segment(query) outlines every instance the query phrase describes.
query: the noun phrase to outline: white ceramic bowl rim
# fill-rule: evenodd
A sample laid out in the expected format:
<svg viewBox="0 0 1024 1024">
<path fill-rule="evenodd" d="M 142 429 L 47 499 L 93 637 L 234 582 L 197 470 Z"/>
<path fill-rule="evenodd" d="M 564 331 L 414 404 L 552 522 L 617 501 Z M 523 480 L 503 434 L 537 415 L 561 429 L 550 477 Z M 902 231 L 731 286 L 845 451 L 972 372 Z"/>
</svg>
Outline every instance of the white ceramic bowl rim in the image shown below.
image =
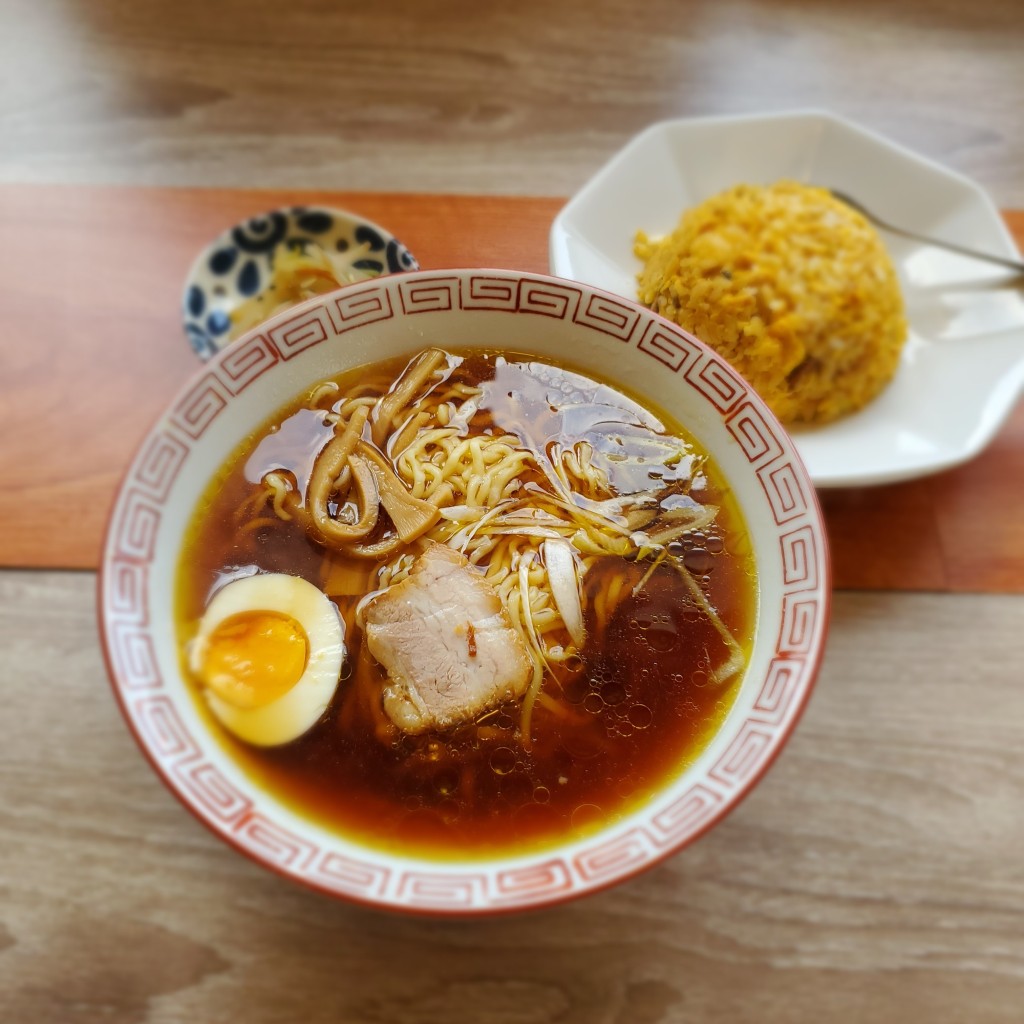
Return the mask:
<svg viewBox="0 0 1024 1024">
<path fill-rule="evenodd" d="M 316 298 L 275 317 L 214 357 L 186 384 L 143 441 L 123 481 L 111 512 L 98 580 L 100 631 L 112 687 L 130 729 L 157 773 L 183 804 L 218 836 L 257 862 L 313 889 L 376 907 L 438 915 L 495 913 L 559 903 L 621 882 L 679 850 L 713 826 L 750 791 L 776 757 L 804 709 L 820 666 L 829 614 L 830 572 L 824 526 L 813 487 L 787 434 L 748 386 L 710 349 L 647 309 L 596 288 L 546 276 L 500 270 L 419 271 L 368 280 Z M 552 355 L 628 388 L 673 412 L 712 451 L 745 511 L 758 565 L 761 595 L 754 651 L 734 707 L 703 755 L 640 808 L 587 838 L 536 851 L 484 860 L 435 861 L 370 849 L 297 816 L 246 778 L 204 726 L 181 674 L 173 623 L 172 590 L 182 531 L 208 481 L 230 450 L 291 397 L 331 372 L 453 339 L 452 349 L 478 344 L 482 336 L 495 347 Z"/>
</svg>

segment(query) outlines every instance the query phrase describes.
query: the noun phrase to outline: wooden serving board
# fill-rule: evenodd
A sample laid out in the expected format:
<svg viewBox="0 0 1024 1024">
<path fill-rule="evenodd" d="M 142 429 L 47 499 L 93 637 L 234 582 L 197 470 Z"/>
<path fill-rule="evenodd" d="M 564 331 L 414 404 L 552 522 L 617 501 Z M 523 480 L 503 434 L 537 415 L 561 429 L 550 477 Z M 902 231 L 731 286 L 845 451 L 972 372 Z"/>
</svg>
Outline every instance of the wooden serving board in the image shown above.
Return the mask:
<svg viewBox="0 0 1024 1024">
<path fill-rule="evenodd" d="M 485 266 L 547 272 L 547 230 L 564 199 L 203 189 L 0 185 L 0 567 L 92 569 L 97 565 L 105 522 L 115 488 L 144 432 L 197 365 L 181 331 L 178 312 L 184 275 L 196 252 L 227 225 L 280 205 L 320 203 L 352 209 L 396 232 L 426 268 Z M 1017 508 L 1024 489 L 1024 406 L 1020 406 L 994 443 L 978 459 L 953 471 L 909 483 L 877 488 L 823 492 L 837 587 L 1024 593 L 1024 520 Z M 1024 242 L 1024 211 L 1005 215 L 1019 242 Z"/>
</svg>

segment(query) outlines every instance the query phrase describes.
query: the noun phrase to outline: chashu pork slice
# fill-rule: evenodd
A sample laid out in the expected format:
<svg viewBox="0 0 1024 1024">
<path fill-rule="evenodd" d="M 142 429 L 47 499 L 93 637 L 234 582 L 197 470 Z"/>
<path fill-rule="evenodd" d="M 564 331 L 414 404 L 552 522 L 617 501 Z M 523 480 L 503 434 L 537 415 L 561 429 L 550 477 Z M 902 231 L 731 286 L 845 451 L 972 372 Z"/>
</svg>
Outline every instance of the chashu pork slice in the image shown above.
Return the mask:
<svg viewBox="0 0 1024 1024">
<path fill-rule="evenodd" d="M 408 577 L 371 600 L 363 613 L 369 653 L 385 668 L 391 681 L 384 691 L 384 709 L 389 718 L 405 733 L 416 734 L 431 730 L 443 730 L 473 718 L 497 703 L 522 696 L 532 675 L 532 664 L 525 642 L 515 629 L 493 585 L 461 554 L 443 545 L 430 544 L 414 563 Z"/>
</svg>

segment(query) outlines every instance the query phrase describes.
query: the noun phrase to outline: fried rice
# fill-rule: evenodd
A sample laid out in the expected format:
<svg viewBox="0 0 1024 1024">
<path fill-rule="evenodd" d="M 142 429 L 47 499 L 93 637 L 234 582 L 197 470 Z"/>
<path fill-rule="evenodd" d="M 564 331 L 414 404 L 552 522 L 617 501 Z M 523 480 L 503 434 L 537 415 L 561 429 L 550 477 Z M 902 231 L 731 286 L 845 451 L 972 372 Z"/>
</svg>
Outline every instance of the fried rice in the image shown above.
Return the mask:
<svg viewBox="0 0 1024 1024">
<path fill-rule="evenodd" d="M 721 193 L 686 211 L 674 233 L 656 241 L 639 232 L 634 250 L 645 265 L 638 277 L 640 301 L 697 336 L 717 351 L 743 375 L 784 423 L 824 423 L 859 409 L 876 397 L 894 376 L 908 331 L 896 272 L 881 239 L 865 218 L 821 188 L 784 181 L 768 187 L 741 185 Z"/>
</svg>

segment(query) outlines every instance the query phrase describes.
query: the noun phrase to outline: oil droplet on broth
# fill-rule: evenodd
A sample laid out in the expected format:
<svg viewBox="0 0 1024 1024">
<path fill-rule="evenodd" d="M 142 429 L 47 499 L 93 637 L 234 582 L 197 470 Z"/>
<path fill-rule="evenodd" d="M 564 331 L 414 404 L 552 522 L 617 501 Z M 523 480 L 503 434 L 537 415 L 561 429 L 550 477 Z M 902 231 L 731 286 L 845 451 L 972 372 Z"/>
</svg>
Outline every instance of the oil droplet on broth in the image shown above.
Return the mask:
<svg viewBox="0 0 1024 1024">
<path fill-rule="evenodd" d="M 624 686 L 615 680 L 602 685 L 600 692 L 601 697 L 606 704 L 614 707 L 622 703 L 626 698 L 627 692 Z"/>
<path fill-rule="evenodd" d="M 653 720 L 653 714 L 650 708 L 643 704 L 633 704 L 628 711 L 627 717 L 631 725 L 636 729 L 644 729 L 650 726 Z"/>
<path fill-rule="evenodd" d="M 672 623 L 650 622 L 646 631 L 647 643 L 652 650 L 658 653 L 668 653 L 677 647 L 678 637 Z"/>
<path fill-rule="evenodd" d="M 695 546 L 684 553 L 683 564 L 689 572 L 697 576 L 705 576 L 713 570 L 715 563 L 715 556 L 705 547 L 699 547 Z"/>
<path fill-rule="evenodd" d="M 603 811 L 598 805 L 591 803 L 584 803 L 578 805 L 573 811 L 571 817 L 571 827 L 576 831 L 584 831 L 596 827 L 605 821 L 605 815 Z"/>
<path fill-rule="evenodd" d="M 498 775 L 506 775 L 514 769 L 516 765 L 516 754 L 510 747 L 498 747 L 491 753 L 489 761 L 492 771 Z"/>
</svg>

